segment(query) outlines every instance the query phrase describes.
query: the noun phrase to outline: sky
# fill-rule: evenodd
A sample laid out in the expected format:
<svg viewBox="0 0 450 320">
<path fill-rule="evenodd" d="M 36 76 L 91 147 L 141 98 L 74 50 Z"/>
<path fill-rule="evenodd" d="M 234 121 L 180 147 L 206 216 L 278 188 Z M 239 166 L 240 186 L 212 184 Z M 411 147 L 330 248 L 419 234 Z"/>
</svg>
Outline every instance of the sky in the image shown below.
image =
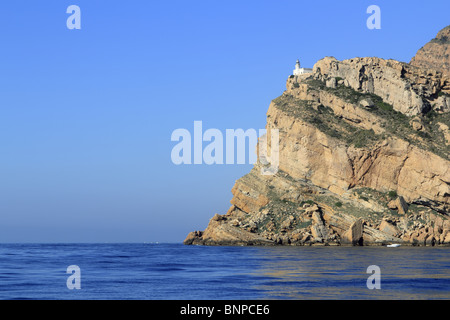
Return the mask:
<svg viewBox="0 0 450 320">
<path fill-rule="evenodd" d="M 194 121 L 202 121 L 203 129 L 264 129 L 268 104 L 285 90 L 285 83 L 299 58 L 303 67 L 311 67 L 324 56 L 333 56 L 340 60 L 356 57 L 372 56 L 409 62 L 419 48 L 436 36 L 437 32 L 449 24 L 450 1 L 377 1 L 327 1 L 257 1 L 243 0 L 163 1 L 141 0 L 128 1 L 78 0 L 31 1 L 17 0 L 3 3 L 0 9 L 0 232 L 0 242 L 182 242 L 190 231 L 204 230 L 214 213 L 225 214 L 229 207 L 235 181 L 251 170 L 253 164 L 175 165 L 171 159 L 171 150 L 178 143 L 171 141 L 171 132 L 182 127 L 193 133 Z M 370 15 L 366 11 L 370 5 L 378 5 L 381 10 L 381 29 L 368 30 L 366 22 Z M 66 10 L 71 4 L 80 7 L 81 29 L 68 29 L 66 22 L 70 15 Z"/>
</svg>

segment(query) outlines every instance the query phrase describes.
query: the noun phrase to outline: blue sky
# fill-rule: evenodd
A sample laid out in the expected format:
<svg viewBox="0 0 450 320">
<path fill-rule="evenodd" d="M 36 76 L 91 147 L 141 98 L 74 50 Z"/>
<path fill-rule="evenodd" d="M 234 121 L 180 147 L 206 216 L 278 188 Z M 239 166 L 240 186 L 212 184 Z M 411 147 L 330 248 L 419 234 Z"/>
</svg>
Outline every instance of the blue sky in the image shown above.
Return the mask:
<svg viewBox="0 0 450 320">
<path fill-rule="evenodd" d="M 271 100 L 282 94 L 297 57 L 306 68 L 325 56 L 334 56 L 339 59 L 367 56 L 375 56 L 408 62 L 418 49 L 434 37 L 439 30 L 448 25 L 449 1 L 274 1 L 80 1 L 18 1 L 3 2 L 0 11 L 0 234 L 0 242 L 181 242 L 190 231 L 203 230 L 213 214 L 227 212 L 234 182 L 251 169 L 251 165 L 174 165 L 169 157 L 175 143 L 170 140 L 172 131 L 178 128 L 193 129 L 194 120 L 202 120 L 204 129 L 265 128 L 265 115 Z M 381 30 L 368 30 L 366 8 L 373 3 L 381 7 Z M 81 8 L 81 30 L 68 30 L 66 8 L 73 3 Z"/>
</svg>

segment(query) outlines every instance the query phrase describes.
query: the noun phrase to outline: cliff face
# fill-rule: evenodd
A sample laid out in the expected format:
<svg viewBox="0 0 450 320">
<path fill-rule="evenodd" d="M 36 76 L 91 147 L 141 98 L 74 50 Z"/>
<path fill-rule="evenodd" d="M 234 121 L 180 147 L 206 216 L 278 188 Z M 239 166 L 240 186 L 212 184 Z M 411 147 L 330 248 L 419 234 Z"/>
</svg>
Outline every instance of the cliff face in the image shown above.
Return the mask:
<svg viewBox="0 0 450 320">
<path fill-rule="evenodd" d="M 392 60 L 373 58 L 358 58 L 342 61 L 327 57 L 317 62 L 311 74 L 288 77 L 286 91 L 271 103 L 267 115 L 268 137 L 273 128 L 279 129 L 279 171 L 273 176 L 262 175 L 258 162 L 250 173 L 238 180 L 232 190 L 231 207 L 225 215 L 216 214 L 211 220 L 206 230 L 193 232 L 186 237 L 185 244 L 226 245 L 373 245 L 395 242 L 416 245 L 450 245 L 450 79 L 437 70 L 433 71 Z"/>
<path fill-rule="evenodd" d="M 436 38 L 433 39 L 418 51 L 415 57 L 413 57 L 410 63 L 415 66 L 422 67 L 422 68 L 439 70 L 446 74 L 446 75 L 450 75 L 450 27 L 449 25 L 437 34 Z"/>
</svg>

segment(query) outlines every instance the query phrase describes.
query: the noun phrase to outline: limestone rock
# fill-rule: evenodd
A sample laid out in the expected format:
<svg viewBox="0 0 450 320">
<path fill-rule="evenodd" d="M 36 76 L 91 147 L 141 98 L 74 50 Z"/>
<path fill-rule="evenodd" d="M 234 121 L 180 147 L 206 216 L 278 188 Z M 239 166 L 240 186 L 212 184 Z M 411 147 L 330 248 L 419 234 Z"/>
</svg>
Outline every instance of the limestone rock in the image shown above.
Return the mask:
<svg viewBox="0 0 450 320">
<path fill-rule="evenodd" d="M 336 78 L 330 78 L 332 79 L 328 79 L 326 82 L 326 86 L 330 88 L 336 88 L 337 85 Z"/>
<path fill-rule="evenodd" d="M 388 208 L 393 210 L 397 210 L 398 206 L 397 208 L 397 202 L 396 200 L 392 200 L 388 202 L 387 206 Z"/>
<path fill-rule="evenodd" d="M 313 236 L 317 242 L 322 242 L 328 240 L 328 237 L 329 233 L 322 217 L 321 213 L 318 211 L 314 211 L 312 214 L 313 225 L 311 228 L 311 232 Z"/>
<path fill-rule="evenodd" d="M 364 98 L 366 99 L 362 99 L 359 103 L 361 107 L 371 109 L 372 107 L 373 109 L 375 105 L 373 101 L 369 98 Z"/>
<path fill-rule="evenodd" d="M 439 113 L 445 113 L 450 112 L 450 95 L 441 95 L 443 96 L 439 96 L 433 103 L 433 109 Z"/>
<path fill-rule="evenodd" d="M 436 37 L 419 50 L 416 55 L 412 59 L 410 63 L 413 65 L 418 66 L 422 68 L 439 70 L 446 74 L 450 75 L 450 26 L 447 26 L 438 33 Z"/>
<path fill-rule="evenodd" d="M 315 238 L 316 242 L 322 242 L 328 238 L 328 234 L 326 228 L 322 225 L 313 225 L 311 228 L 311 232 L 313 237 Z"/>
<path fill-rule="evenodd" d="M 409 206 L 408 205 L 402 196 L 398 196 L 395 200 L 391 200 L 388 204 L 388 208 L 396 210 L 401 214 L 405 214 L 408 210 Z"/>
<path fill-rule="evenodd" d="M 359 219 L 352 223 L 352 224 L 348 230 L 344 233 L 342 238 L 342 242 L 347 244 L 351 244 L 355 246 L 362 246 L 363 244 L 363 238 L 364 224 L 362 219 Z"/>
<path fill-rule="evenodd" d="M 413 116 L 426 112 L 435 102 L 436 96 L 440 91 L 447 92 L 449 91 L 450 78 L 437 71 L 432 71 L 421 69 L 409 64 L 393 60 L 386 60 L 378 58 L 357 58 L 341 61 L 327 57 L 317 62 L 314 67 L 314 71 L 318 79 L 333 79 L 337 77 L 344 78 L 348 81 L 349 87 L 356 91 L 365 93 L 374 94 L 381 97 L 387 103 L 393 106 L 395 110 L 409 116 Z M 327 87 L 330 87 L 327 82 Z"/>
<path fill-rule="evenodd" d="M 200 231 L 193 231 L 195 232 L 190 232 L 187 236 L 183 243 L 187 245 L 192 245 L 196 240 L 201 239 L 202 235 L 202 232 Z"/>
<path fill-rule="evenodd" d="M 310 204 L 308 207 L 306 207 L 305 213 L 312 213 L 317 212 L 319 211 L 319 207 L 315 204 L 311 206 Z"/>
<path fill-rule="evenodd" d="M 400 231 L 397 227 L 385 220 L 383 220 L 379 227 L 379 230 L 389 235 L 394 237 L 398 235 L 400 232 Z"/>
<path fill-rule="evenodd" d="M 443 241 L 443 244 L 450 244 L 450 232 L 448 233 L 447 233 Z"/>
<path fill-rule="evenodd" d="M 428 246 L 434 246 L 436 242 L 436 240 L 433 235 L 429 235 L 426 239 L 425 241 L 425 245 Z"/>
<path fill-rule="evenodd" d="M 422 121 L 419 117 L 414 117 L 410 122 L 410 124 L 414 130 L 419 131 L 421 131 L 423 128 L 424 127 Z"/>
<path fill-rule="evenodd" d="M 241 228 L 234 227 L 226 222 L 226 220 L 221 220 L 211 219 L 209 224 L 204 232 L 193 232 L 189 233 L 183 244 L 194 245 L 198 244 L 203 245 L 274 245 L 274 242 L 257 234 L 249 232 Z"/>
<path fill-rule="evenodd" d="M 316 211 L 314 212 L 313 212 L 312 216 L 312 220 L 313 220 L 315 224 L 319 225 L 323 225 L 323 220 L 321 215 L 320 212 Z"/>
<path fill-rule="evenodd" d="M 446 124 L 438 122 L 437 124 L 439 129 L 443 134 L 446 141 L 445 142 L 448 147 L 450 144 L 450 133 L 449 126 L 446 125 Z"/>
</svg>

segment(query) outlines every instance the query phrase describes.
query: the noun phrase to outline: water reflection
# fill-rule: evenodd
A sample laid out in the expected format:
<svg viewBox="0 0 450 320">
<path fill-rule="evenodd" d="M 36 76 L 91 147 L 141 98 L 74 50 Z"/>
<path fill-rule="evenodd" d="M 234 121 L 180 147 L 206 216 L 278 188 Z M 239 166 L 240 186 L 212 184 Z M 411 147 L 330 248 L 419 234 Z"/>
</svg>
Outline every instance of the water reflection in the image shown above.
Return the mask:
<svg viewBox="0 0 450 320">
<path fill-rule="evenodd" d="M 274 248 L 260 248 L 255 252 L 255 256 L 260 262 L 260 267 L 252 274 L 260 280 L 254 287 L 264 294 L 264 299 L 450 299 L 450 248 L 419 248 L 413 247 L 397 248 L 375 247 L 288 247 L 284 248 L 276 247 Z M 369 290 L 366 285 L 367 280 L 370 275 L 366 273 L 369 265 L 378 265 L 381 270 L 381 290 Z"/>
</svg>

